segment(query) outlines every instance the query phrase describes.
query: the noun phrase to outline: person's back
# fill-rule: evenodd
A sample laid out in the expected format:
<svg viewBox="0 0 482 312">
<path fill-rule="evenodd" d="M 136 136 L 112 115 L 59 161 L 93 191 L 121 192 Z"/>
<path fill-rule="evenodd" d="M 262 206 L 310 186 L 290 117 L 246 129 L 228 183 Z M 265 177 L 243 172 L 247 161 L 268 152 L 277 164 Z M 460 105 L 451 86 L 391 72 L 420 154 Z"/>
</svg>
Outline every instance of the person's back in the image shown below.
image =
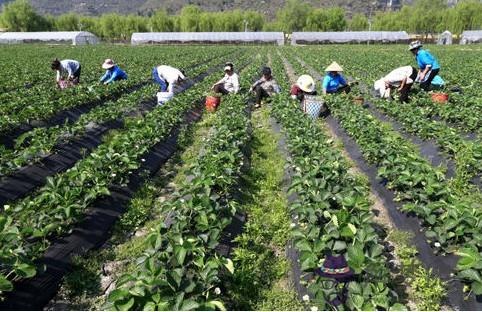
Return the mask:
<svg viewBox="0 0 482 312">
<path fill-rule="evenodd" d="M 439 69 L 441 67 L 440 66 L 434 56 L 427 51 L 423 49 L 420 49 L 417 54 L 416 57 L 417 62 L 419 66 L 423 71 L 427 65 L 431 65 L 431 70 Z"/>
<path fill-rule="evenodd" d="M 411 66 L 404 66 L 395 69 L 385 76 L 384 79 L 390 86 L 400 86 L 401 82 L 406 79 L 411 78 L 409 82 L 409 83 L 413 83 L 416 77 L 417 71 Z M 412 79 L 411 76 L 416 76 Z"/>
<path fill-rule="evenodd" d="M 233 73 L 230 75 L 226 74 L 224 78 L 224 86 L 226 90 L 230 92 L 237 93 L 239 90 L 239 77 L 237 73 Z"/>
<path fill-rule="evenodd" d="M 161 65 L 157 67 L 157 71 L 158 71 L 160 77 L 164 79 L 168 82 L 171 83 L 177 81 L 180 76 L 182 80 L 183 79 L 185 78 L 182 72 L 178 69 L 171 66 L 165 65 Z"/>
</svg>

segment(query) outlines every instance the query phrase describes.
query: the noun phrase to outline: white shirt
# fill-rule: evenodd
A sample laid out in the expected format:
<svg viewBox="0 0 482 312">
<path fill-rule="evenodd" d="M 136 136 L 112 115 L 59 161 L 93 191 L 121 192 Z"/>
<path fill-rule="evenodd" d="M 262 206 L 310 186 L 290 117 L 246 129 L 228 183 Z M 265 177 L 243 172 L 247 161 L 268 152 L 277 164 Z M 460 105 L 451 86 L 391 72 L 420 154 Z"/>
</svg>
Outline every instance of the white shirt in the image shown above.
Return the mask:
<svg viewBox="0 0 482 312">
<path fill-rule="evenodd" d="M 239 78 L 238 74 L 234 73 L 230 76 L 226 74 L 225 75 L 221 82 L 224 83 L 224 88 L 229 92 L 239 93 L 238 92 L 240 87 L 239 84 Z"/>
<path fill-rule="evenodd" d="M 384 77 L 383 80 L 391 86 L 398 87 L 400 86 L 402 81 L 406 78 L 407 78 L 407 83 L 409 84 L 414 82 L 409 78 L 412 74 L 413 70 L 412 66 L 403 66 L 405 67 L 400 67 L 394 70 Z"/>
<path fill-rule="evenodd" d="M 157 67 L 158 74 L 161 79 L 165 81 L 169 84 L 168 88 L 168 92 L 173 92 L 174 85 L 178 83 L 178 78 L 185 79 L 185 77 L 180 70 L 170 66 L 164 65 L 162 65 Z"/>
<path fill-rule="evenodd" d="M 63 76 L 68 78 L 72 78 L 75 72 L 79 69 L 80 65 L 79 61 L 73 60 L 63 60 L 61 61 L 60 62 L 60 70 L 57 71 L 57 82 L 60 81 L 61 77 Z"/>
</svg>

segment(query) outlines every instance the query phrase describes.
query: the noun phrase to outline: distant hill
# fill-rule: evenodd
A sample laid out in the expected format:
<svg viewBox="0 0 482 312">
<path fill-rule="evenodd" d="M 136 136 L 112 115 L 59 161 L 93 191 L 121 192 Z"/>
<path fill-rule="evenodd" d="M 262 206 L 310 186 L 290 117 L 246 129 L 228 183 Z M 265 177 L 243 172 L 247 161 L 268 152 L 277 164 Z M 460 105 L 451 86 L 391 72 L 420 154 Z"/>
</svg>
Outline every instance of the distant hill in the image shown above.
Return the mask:
<svg viewBox="0 0 482 312">
<path fill-rule="evenodd" d="M 209 11 L 220 11 L 236 9 L 253 9 L 263 13 L 270 17 L 274 16 L 277 9 L 285 4 L 285 0 L 259 0 L 255 1 L 245 0 L 145 0 L 29 0 L 32 4 L 40 13 L 57 15 L 69 12 L 73 12 L 85 15 L 100 15 L 104 13 L 115 12 L 126 14 L 132 13 L 145 15 L 160 8 L 166 9 L 170 13 L 174 14 L 179 12 L 183 6 L 190 4 L 198 5 L 203 9 Z M 411 3 L 412 0 L 323 0 L 308 0 L 307 2 L 317 7 L 339 6 L 344 8 L 349 15 L 360 12 L 368 15 L 370 10 L 369 5 L 375 1 L 377 9 L 385 9 L 388 2 L 399 3 Z M 12 0 L 0 0 L 0 4 L 8 2 Z"/>
</svg>

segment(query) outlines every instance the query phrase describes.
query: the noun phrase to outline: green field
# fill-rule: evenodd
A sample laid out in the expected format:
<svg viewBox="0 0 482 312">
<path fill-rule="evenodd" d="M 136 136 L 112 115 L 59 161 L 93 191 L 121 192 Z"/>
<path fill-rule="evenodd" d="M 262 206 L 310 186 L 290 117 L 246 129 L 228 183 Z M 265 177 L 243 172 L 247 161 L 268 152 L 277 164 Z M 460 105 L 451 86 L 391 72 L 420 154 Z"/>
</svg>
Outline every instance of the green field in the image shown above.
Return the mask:
<svg viewBox="0 0 482 312">
<path fill-rule="evenodd" d="M 482 77 L 480 73 L 482 50 L 480 46 L 426 46 L 438 58 L 450 101 L 443 104 L 432 102 L 431 95 L 414 86 L 410 104 L 378 99 L 372 91 L 374 82 L 398 66 L 417 64 L 405 45 L 366 45 L 284 46 L 137 46 L 111 45 L 85 46 L 10 45 L 0 50 L 0 308 L 36 309 L 195 310 L 335 310 L 330 303 L 342 291 L 314 273 L 329 253 L 344 255 L 355 275 L 346 285 L 346 300 L 338 310 L 412 310 L 481 309 L 482 281 L 482 205 L 481 186 L 482 160 Z M 300 74 L 309 74 L 316 78 L 319 93 L 324 68 L 335 60 L 341 65 L 348 80 L 358 82 L 350 94 L 325 97 L 332 116 L 312 121 L 289 96 L 289 88 Z M 191 86 L 163 106 L 155 105 L 158 86 L 151 83 L 152 67 L 165 63 L 185 70 Z M 207 113 L 203 106 L 211 85 L 222 77 L 223 63 L 232 61 L 241 77 L 241 93 L 223 98 L 219 110 Z M 253 95 L 247 90 L 267 64 L 283 90 L 259 109 L 253 109 Z M 79 60 L 83 67 L 80 85 L 59 91 L 50 63 L 54 58 Z M 107 86 L 97 84 L 103 73 L 101 65 L 105 58 L 113 58 L 127 73 L 130 79 Z M 58 279 L 59 289 L 29 287 L 39 281 Z M 61 273 L 53 274 L 54 260 L 67 261 L 67 269 L 59 265 Z M 55 259 L 55 248 L 73 248 L 60 259 Z M 354 104 L 353 97 L 362 96 L 367 107 Z M 81 239 L 80 231 L 95 240 Z M 39 297 L 28 303 L 28 296 Z"/>
</svg>

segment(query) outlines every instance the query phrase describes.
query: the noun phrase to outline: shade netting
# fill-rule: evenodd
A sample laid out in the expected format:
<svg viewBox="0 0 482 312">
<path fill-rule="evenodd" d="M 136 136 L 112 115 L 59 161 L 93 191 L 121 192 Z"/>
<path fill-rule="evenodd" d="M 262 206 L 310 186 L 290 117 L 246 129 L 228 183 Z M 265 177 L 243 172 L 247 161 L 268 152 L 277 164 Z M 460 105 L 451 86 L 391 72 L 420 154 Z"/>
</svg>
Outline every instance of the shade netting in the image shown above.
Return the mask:
<svg viewBox="0 0 482 312">
<path fill-rule="evenodd" d="M 474 31 L 464 31 L 462 34 L 461 41 L 460 39 L 460 44 L 465 44 L 482 43 L 482 30 L 476 30 Z"/>
<path fill-rule="evenodd" d="M 335 43 L 363 43 L 367 42 L 390 43 L 399 43 L 408 41 L 410 36 L 404 31 L 398 31 L 394 32 L 390 31 L 351 31 L 347 32 L 294 32 L 291 37 L 291 45 L 302 44 L 312 44 Z"/>
<path fill-rule="evenodd" d="M 6 44 L 25 43 L 34 43 L 38 42 L 53 43 L 69 43 L 75 45 L 92 44 L 96 44 L 100 41 L 95 35 L 89 32 L 80 31 L 76 32 L 7 32 L 0 34 L 0 43 Z"/>
<path fill-rule="evenodd" d="M 172 44 L 195 43 L 249 43 L 270 44 L 284 45 L 284 34 L 281 32 L 156 32 L 151 33 L 133 33 L 131 39 L 131 44 L 135 45 L 140 44 Z"/>
</svg>

